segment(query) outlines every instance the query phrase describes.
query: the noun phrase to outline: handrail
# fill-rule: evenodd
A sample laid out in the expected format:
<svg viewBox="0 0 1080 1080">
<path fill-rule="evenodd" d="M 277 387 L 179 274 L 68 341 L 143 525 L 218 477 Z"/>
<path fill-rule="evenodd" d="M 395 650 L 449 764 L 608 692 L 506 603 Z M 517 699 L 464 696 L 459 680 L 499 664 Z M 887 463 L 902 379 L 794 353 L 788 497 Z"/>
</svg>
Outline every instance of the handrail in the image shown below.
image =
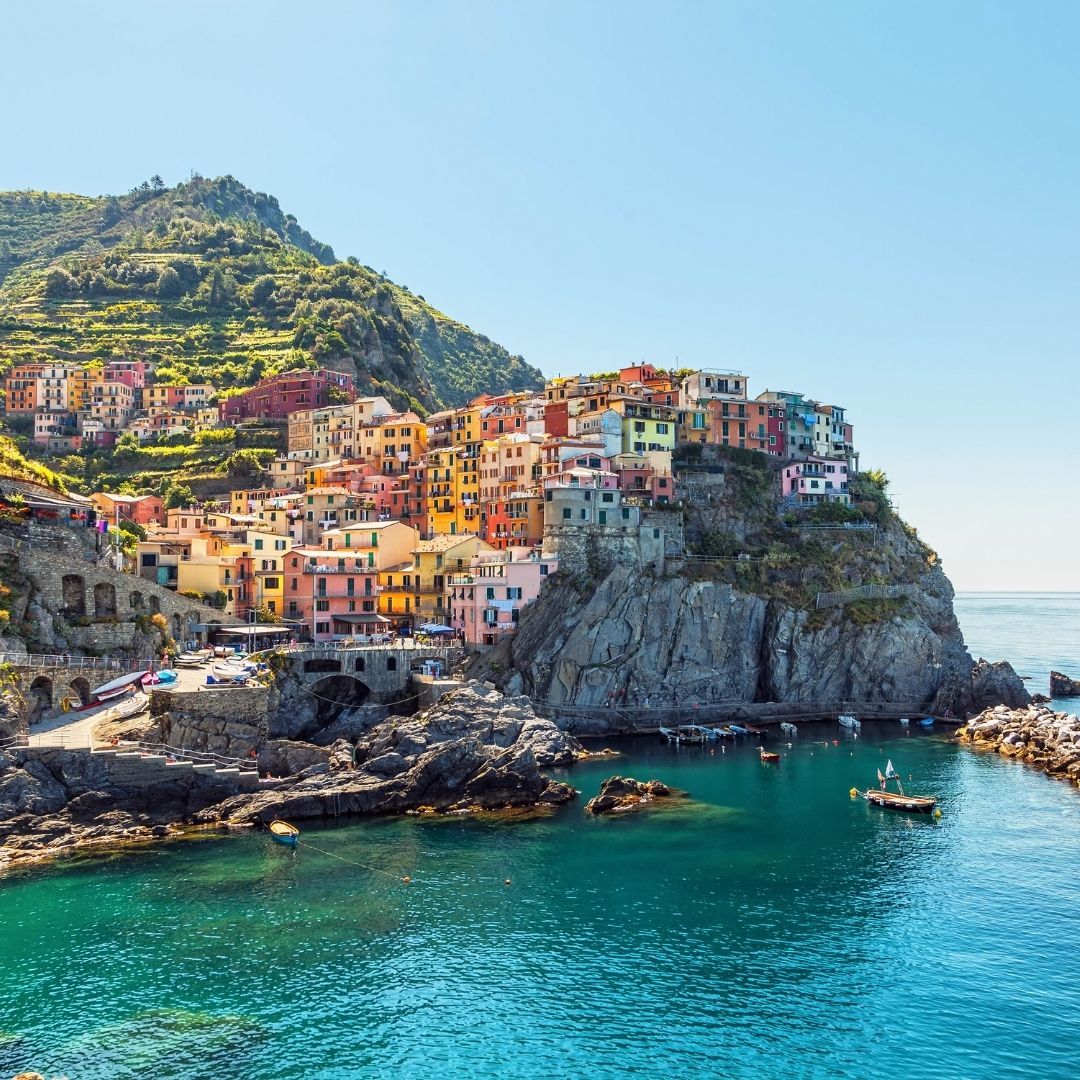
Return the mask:
<svg viewBox="0 0 1080 1080">
<path fill-rule="evenodd" d="M 129 670 L 133 672 L 155 662 L 151 659 L 124 660 L 111 658 L 70 656 L 66 654 L 38 654 L 0 653 L 0 663 L 6 663 L 14 666 L 35 668 L 44 667 L 64 667 L 95 670 Z"/>
</svg>

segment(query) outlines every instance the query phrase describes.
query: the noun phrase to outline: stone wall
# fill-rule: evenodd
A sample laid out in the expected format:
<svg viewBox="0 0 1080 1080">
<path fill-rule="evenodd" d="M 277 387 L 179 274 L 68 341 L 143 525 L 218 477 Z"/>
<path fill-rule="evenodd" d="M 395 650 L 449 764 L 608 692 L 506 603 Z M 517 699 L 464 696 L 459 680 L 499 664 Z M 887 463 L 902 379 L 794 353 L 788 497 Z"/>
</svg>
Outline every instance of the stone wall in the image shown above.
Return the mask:
<svg viewBox="0 0 1080 1080">
<path fill-rule="evenodd" d="M 150 695 L 150 714 L 159 724 L 163 742 L 176 748 L 202 751 L 242 759 L 263 743 L 267 737 L 272 711 L 276 709 L 276 693 L 267 687 L 236 687 L 211 690 L 187 691 L 153 689 Z"/>
<path fill-rule="evenodd" d="M 559 560 L 559 571 L 577 578 L 602 577 L 618 566 L 625 566 L 639 571 L 648 570 L 660 574 L 665 570 L 665 530 L 658 526 L 611 526 L 589 525 L 586 529 L 576 525 L 545 525 L 543 551 L 557 553 Z"/>
</svg>

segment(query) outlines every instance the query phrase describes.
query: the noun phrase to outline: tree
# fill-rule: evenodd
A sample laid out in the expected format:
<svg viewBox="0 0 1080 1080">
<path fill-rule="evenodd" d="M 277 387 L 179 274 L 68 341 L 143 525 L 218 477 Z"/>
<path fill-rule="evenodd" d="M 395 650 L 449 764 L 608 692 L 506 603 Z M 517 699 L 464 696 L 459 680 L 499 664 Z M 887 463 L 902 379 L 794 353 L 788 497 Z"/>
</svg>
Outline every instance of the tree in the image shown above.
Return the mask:
<svg viewBox="0 0 1080 1080">
<path fill-rule="evenodd" d="M 187 508 L 193 506 L 195 502 L 194 494 L 189 486 L 170 482 L 162 493 L 163 506 L 165 510 L 176 508 Z"/>
<path fill-rule="evenodd" d="M 275 278 L 270 274 L 259 276 L 254 282 L 252 288 L 252 303 L 257 306 L 263 306 L 267 304 L 273 296 L 276 285 Z"/>
<path fill-rule="evenodd" d="M 60 267 L 54 267 L 47 275 L 45 285 L 45 295 L 51 298 L 69 296 L 76 290 L 77 286 L 75 280 L 69 272 Z"/>
<path fill-rule="evenodd" d="M 225 460 L 221 467 L 222 473 L 228 477 L 240 479 L 255 479 L 263 474 L 263 455 L 258 450 L 250 449 L 236 450 Z M 268 451 L 272 457 L 273 451 Z"/>
<path fill-rule="evenodd" d="M 150 184 L 152 188 L 155 192 L 159 192 L 165 189 L 165 184 L 161 176 L 157 174 L 151 177 Z"/>
<path fill-rule="evenodd" d="M 862 475 L 883 494 L 887 491 L 889 485 L 889 481 L 884 471 L 880 469 L 870 469 Z"/>
<path fill-rule="evenodd" d="M 139 541 L 144 541 L 147 537 L 146 529 L 140 524 L 124 519 L 120 519 L 118 523 L 118 527 L 120 531 L 134 537 Z"/>
<path fill-rule="evenodd" d="M 179 274 L 170 266 L 164 266 L 158 276 L 156 288 L 158 296 L 169 298 L 178 296 L 182 294 L 183 288 Z"/>
</svg>

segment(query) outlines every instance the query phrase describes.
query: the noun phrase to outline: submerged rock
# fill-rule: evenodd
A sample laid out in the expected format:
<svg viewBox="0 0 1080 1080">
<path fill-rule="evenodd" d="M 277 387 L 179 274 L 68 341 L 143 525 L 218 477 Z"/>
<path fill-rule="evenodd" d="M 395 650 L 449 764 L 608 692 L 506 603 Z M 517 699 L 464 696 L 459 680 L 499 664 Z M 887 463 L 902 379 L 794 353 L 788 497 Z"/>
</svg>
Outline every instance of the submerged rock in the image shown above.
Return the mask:
<svg viewBox="0 0 1080 1080">
<path fill-rule="evenodd" d="M 675 796 L 675 792 L 662 782 L 655 780 L 643 782 L 628 777 L 612 776 L 602 783 L 600 793 L 586 804 L 585 810 L 595 815 L 623 813 L 642 809 L 657 799 L 670 798 Z"/>
</svg>

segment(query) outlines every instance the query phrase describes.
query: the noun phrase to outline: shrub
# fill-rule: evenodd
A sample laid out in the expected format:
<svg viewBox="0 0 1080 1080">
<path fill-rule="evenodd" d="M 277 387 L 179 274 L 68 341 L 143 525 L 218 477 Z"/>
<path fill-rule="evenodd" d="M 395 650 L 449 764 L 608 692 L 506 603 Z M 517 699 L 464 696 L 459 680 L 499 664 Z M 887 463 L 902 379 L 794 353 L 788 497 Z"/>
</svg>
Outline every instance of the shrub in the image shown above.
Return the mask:
<svg viewBox="0 0 1080 1080">
<path fill-rule="evenodd" d="M 151 625 L 166 635 L 169 629 L 167 617 L 163 614 L 159 612 L 152 615 L 149 620 Z"/>
</svg>

